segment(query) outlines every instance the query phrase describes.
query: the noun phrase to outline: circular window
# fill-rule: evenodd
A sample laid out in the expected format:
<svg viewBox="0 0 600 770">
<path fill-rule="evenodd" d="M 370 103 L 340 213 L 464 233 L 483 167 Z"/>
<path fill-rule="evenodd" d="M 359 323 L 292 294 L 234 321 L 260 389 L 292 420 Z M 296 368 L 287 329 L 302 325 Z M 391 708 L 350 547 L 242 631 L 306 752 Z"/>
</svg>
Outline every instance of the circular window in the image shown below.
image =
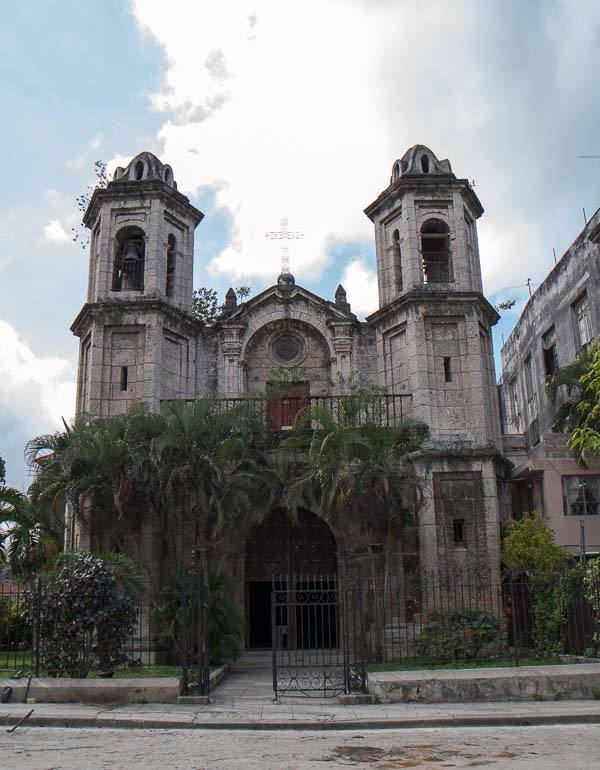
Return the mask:
<svg viewBox="0 0 600 770">
<path fill-rule="evenodd" d="M 300 354 L 300 346 L 297 340 L 292 337 L 285 336 L 277 340 L 274 345 L 273 350 L 277 358 L 286 363 L 288 363 L 295 359 Z"/>
</svg>

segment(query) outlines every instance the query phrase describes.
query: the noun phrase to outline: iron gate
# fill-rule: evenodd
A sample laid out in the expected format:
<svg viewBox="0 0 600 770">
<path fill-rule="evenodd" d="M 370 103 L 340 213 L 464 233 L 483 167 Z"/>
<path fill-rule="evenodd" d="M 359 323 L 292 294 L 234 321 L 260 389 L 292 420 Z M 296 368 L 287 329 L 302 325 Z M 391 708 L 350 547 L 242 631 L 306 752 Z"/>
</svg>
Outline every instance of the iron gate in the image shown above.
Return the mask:
<svg viewBox="0 0 600 770">
<path fill-rule="evenodd" d="M 338 694 L 365 690 L 366 684 L 365 667 L 362 652 L 364 648 L 360 608 L 360 592 L 349 586 L 340 586 L 336 576 L 292 576 L 273 578 L 271 602 L 272 657 L 273 689 L 276 699 L 285 692 L 300 692 L 306 695 L 332 697 Z"/>
<path fill-rule="evenodd" d="M 180 690 L 182 695 L 189 696 L 208 696 L 210 687 L 209 649 L 208 644 L 209 587 L 208 578 L 199 566 L 195 566 L 190 572 L 184 571 L 182 577 L 182 614 L 181 618 L 182 646 L 182 674 Z"/>
</svg>

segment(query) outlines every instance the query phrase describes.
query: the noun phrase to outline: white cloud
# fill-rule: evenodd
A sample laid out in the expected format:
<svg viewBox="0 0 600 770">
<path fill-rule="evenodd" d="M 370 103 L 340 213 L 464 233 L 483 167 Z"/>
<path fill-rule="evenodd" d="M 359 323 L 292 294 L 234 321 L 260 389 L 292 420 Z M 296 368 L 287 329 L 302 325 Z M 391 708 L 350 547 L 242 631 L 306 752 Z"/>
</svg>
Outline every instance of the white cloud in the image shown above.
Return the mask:
<svg viewBox="0 0 600 770">
<path fill-rule="evenodd" d="M 47 243 L 66 243 L 71 242 L 72 238 L 67 231 L 59 219 L 51 219 L 44 225 L 42 240 Z"/>
<path fill-rule="evenodd" d="M 18 404 L 20 409 L 30 417 L 36 415 L 43 423 L 57 426 L 61 425 L 61 416 L 68 420 L 74 414 L 75 400 L 74 362 L 68 359 L 45 355 L 39 356 L 24 342 L 20 339 L 15 329 L 8 323 L 0 320 L 0 400 L 7 405 Z"/>
<path fill-rule="evenodd" d="M 74 361 L 54 356 L 38 355 L 26 342 L 21 339 L 13 326 L 0 320 L 0 453 L 6 459 L 8 484 L 24 489 L 30 482 L 23 459 L 23 452 L 27 441 L 36 436 L 62 428 L 62 418 L 68 420 L 74 415 L 76 387 L 74 376 L 76 366 Z"/>
<path fill-rule="evenodd" d="M 157 140 L 165 161 L 172 165 L 181 191 L 194 194 L 207 187 L 216 191 L 216 205 L 224 208 L 233 223 L 225 246 L 208 267 L 214 274 L 272 280 L 280 270 L 280 247 L 263 236 L 288 216 L 290 227 L 305 230 L 305 240 L 291 244 L 291 269 L 297 279 L 318 277 L 327 263 L 328 249 L 337 242 L 373 238 L 372 226 L 361 211 L 387 185 L 392 162 L 415 142 L 427 144 L 441 158 L 449 157 L 457 176 L 475 178 L 492 226 L 482 233 L 482 260 L 487 289 L 494 292 L 508 283 L 520 283 L 524 260 L 533 279 L 542 278 L 554 245 L 559 253 L 574 238 L 573 222 L 581 207 L 583 167 L 574 168 L 569 156 L 593 145 L 598 116 L 597 100 L 589 99 L 589 83 L 572 72 L 598 69 L 598 20 L 593 0 L 583 0 L 578 22 L 566 2 L 482 4 L 471 0 L 430 0 L 424 5 L 411 0 L 308 0 L 283 3 L 277 0 L 233 0 L 212 6 L 208 15 L 202 4 L 178 0 L 131 0 L 134 17 L 144 34 L 153 36 L 164 47 L 167 63 L 163 85 L 149 96 L 152 106 L 166 115 Z M 565 110 L 579 119 L 556 121 Z"/>
<path fill-rule="evenodd" d="M 363 318 L 379 308 L 377 278 L 376 273 L 368 268 L 362 260 L 357 259 L 349 262 L 344 271 L 341 281 L 347 293 L 347 298 L 351 305 L 352 311 Z"/>
</svg>

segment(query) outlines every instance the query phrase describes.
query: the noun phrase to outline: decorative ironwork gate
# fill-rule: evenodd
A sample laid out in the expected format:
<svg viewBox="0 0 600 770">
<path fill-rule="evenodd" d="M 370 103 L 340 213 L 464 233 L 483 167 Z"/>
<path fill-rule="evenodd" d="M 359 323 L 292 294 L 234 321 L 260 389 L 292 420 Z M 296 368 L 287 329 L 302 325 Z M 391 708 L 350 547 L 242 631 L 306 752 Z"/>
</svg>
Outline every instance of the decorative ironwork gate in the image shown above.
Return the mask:
<svg viewBox="0 0 600 770">
<path fill-rule="evenodd" d="M 336 576 L 293 576 L 281 576 L 273 580 L 272 601 L 272 656 L 273 688 L 276 698 L 287 692 L 298 692 L 308 695 L 327 697 L 354 691 L 365 691 L 366 683 L 363 649 L 361 614 L 353 618 L 360 596 L 349 586 L 340 586 Z"/>
<path fill-rule="evenodd" d="M 208 635 L 209 589 L 207 574 L 206 576 L 198 564 L 189 573 L 184 569 L 182 580 L 182 662 L 181 695 L 190 696 L 209 696 L 210 677 Z"/>
</svg>

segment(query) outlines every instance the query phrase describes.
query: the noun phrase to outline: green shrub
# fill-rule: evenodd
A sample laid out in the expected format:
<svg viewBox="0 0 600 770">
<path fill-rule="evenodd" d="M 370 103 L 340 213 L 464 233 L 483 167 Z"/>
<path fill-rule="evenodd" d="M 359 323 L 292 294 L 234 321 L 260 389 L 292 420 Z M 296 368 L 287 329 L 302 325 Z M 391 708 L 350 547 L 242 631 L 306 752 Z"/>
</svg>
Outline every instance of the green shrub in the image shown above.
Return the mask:
<svg viewBox="0 0 600 770">
<path fill-rule="evenodd" d="M 39 633 L 46 673 L 51 676 L 86 677 L 92 667 L 106 674 L 110 674 L 114 667 L 125 660 L 124 645 L 132 633 L 137 618 L 132 599 L 119 590 L 117 582 L 102 559 L 88 554 L 78 553 L 70 555 L 68 562 L 57 574 L 50 577 L 38 595 L 30 594 L 30 617 L 32 621 L 36 616 L 36 603 L 39 602 Z"/>
<path fill-rule="evenodd" d="M 477 604 L 466 605 L 458 603 L 450 605 L 442 610 L 434 610 L 427 616 L 425 629 L 415 642 L 415 649 L 418 655 L 453 660 L 474 659 L 484 650 L 497 653 L 507 642 L 503 620 L 488 609 Z"/>
<path fill-rule="evenodd" d="M 0 597 L 0 649 L 7 650 L 25 649 L 30 647 L 32 638 L 31 627 L 28 621 L 24 604 L 8 597 Z"/>
<path fill-rule="evenodd" d="M 241 642 L 241 622 L 238 611 L 230 597 L 231 591 L 228 583 L 225 578 L 211 574 L 208 581 L 208 637 L 209 659 L 211 664 L 218 664 L 238 656 Z M 159 627 L 159 636 L 162 646 L 167 649 L 174 649 L 177 655 L 177 659 L 181 661 L 182 649 L 182 577 L 180 572 L 161 590 L 153 610 L 153 616 Z M 189 602 L 187 624 L 189 633 L 188 650 L 193 644 L 194 625 L 192 609 L 198 600 L 198 587 L 194 580 L 188 588 Z"/>
</svg>

